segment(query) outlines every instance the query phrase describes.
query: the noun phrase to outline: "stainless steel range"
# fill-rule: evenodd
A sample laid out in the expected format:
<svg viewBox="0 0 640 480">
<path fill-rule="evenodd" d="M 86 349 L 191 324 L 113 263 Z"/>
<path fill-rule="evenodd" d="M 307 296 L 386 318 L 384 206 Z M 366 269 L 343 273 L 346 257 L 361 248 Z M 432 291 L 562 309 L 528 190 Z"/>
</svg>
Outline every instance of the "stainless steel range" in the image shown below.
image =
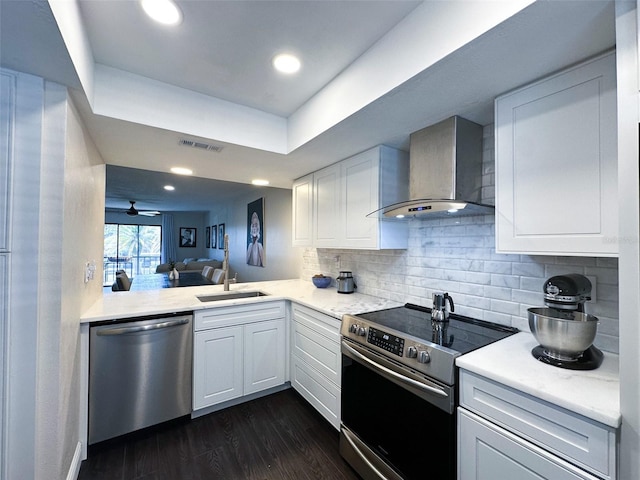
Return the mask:
<svg viewBox="0 0 640 480">
<path fill-rule="evenodd" d="M 456 431 L 455 410 L 457 402 L 455 358 L 461 355 L 516 333 L 516 329 L 452 314 L 443 310 L 447 297 L 453 311 L 453 301 L 445 294 L 436 294 L 442 296 L 434 299 L 434 305 L 439 305 L 432 318 L 431 309 L 409 304 L 405 306 L 357 315 L 344 315 L 342 319 L 342 393 L 340 453 L 364 479 L 416 479 L 453 480 L 456 476 Z"/>
</svg>

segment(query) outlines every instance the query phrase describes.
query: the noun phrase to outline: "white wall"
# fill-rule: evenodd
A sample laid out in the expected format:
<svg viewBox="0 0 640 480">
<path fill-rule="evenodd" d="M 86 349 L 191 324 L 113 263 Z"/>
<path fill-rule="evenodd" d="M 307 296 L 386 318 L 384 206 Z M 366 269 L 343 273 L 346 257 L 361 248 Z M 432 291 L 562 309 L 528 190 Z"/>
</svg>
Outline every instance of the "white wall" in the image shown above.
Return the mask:
<svg viewBox="0 0 640 480">
<path fill-rule="evenodd" d="M 616 22 L 618 105 L 618 180 L 619 204 L 624 207 L 619 209 L 620 265 L 620 403 L 622 418 L 620 442 L 620 479 L 640 479 L 640 290 L 640 269 L 639 214 L 640 182 L 638 127 L 639 118 L 638 101 L 639 82 L 638 57 L 638 12 L 636 2 L 617 1 L 616 6 Z"/>
<path fill-rule="evenodd" d="M 430 307 L 432 292 L 440 290 L 449 292 L 454 300 L 457 313 L 468 316 L 528 330 L 527 309 L 532 306 L 543 306 L 542 290 L 545 279 L 556 274 L 579 273 L 596 277 L 596 301 L 587 302 L 587 311 L 599 317 L 598 333 L 595 344 L 608 352 L 618 352 L 618 261 L 613 258 L 562 257 L 515 255 L 499 255 L 495 253 L 495 218 L 490 215 L 453 219 L 415 219 L 409 221 L 409 246 L 407 250 L 394 250 L 381 252 L 325 249 L 308 249 L 304 250 L 302 278 L 308 280 L 315 273 L 330 274 L 335 278 L 340 270 L 351 270 L 354 274 L 359 292 L 379 297 L 418 304 Z M 495 194 L 493 124 L 484 128 L 483 202 L 494 204 Z"/>
<path fill-rule="evenodd" d="M 67 94 L 67 123 L 64 180 L 62 238 L 62 273 L 67 280 L 61 288 L 62 309 L 61 313 L 59 351 L 58 396 L 57 414 L 58 428 L 55 434 L 60 475 L 66 475 L 77 448 L 81 405 L 84 399 L 80 398 L 80 350 L 79 317 L 102 293 L 102 278 L 99 272 L 103 251 L 104 232 L 102 224 L 94 219 L 100 218 L 104 211 L 106 169 L 101 157 L 83 125 L 77 110 Z M 85 262 L 95 262 L 97 269 L 93 280 L 84 283 Z M 42 478 L 50 478 L 50 472 L 40 465 Z M 52 443 L 53 438 L 47 438 L 42 448 L 48 448 Z M 48 419 L 54 412 L 47 412 Z"/>
<path fill-rule="evenodd" d="M 255 193 L 237 197 L 223 205 L 218 206 L 209 213 L 208 221 L 210 226 L 225 223 L 225 229 L 229 237 L 230 276 L 238 275 L 238 282 L 247 282 L 299 278 L 300 274 L 302 257 L 302 250 L 291 245 L 292 233 L 291 211 L 292 201 L 292 194 L 290 189 L 268 188 L 255 188 Z M 247 226 L 247 204 L 264 197 L 264 211 L 263 240 L 266 261 L 264 268 L 246 265 L 246 254 L 248 245 Z M 204 256 L 223 260 L 223 249 L 208 249 L 209 254 Z"/>
<path fill-rule="evenodd" d="M 66 478 L 79 451 L 80 392 L 79 383 L 79 314 L 101 295 L 101 282 L 97 279 L 85 285 L 83 275 L 85 262 L 99 259 L 102 255 L 103 228 L 95 221 L 104 211 L 105 168 L 92 143 L 83 130 L 76 111 L 70 104 L 66 88 L 34 76 L 15 73 L 17 97 L 13 141 L 12 215 L 11 234 L 7 369 L 7 438 L 6 478 L 60 479 Z"/>
</svg>

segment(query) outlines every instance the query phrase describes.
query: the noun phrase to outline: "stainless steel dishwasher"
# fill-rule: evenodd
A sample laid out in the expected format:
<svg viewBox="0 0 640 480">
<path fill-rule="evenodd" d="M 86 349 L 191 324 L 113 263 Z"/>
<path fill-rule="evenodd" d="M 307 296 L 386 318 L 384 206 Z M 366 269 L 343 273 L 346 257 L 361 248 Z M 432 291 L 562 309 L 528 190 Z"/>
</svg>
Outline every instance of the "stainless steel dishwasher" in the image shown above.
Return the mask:
<svg viewBox="0 0 640 480">
<path fill-rule="evenodd" d="M 88 444 L 92 444 L 192 413 L 192 344 L 193 340 L 192 317 L 191 313 L 149 317 L 97 324 L 90 327 L 89 404 L 89 435 Z"/>
</svg>

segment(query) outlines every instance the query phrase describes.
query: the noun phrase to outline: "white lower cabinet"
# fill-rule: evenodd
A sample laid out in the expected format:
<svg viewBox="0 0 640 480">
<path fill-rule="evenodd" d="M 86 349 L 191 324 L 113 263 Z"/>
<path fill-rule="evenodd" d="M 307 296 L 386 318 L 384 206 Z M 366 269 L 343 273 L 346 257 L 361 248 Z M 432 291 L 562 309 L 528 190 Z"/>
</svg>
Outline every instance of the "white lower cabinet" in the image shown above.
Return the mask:
<svg viewBox="0 0 640 480">
<path fill-rule="evenodd" d="M 571 464 L 470 412 L 460 407 L 458 413 L 459 444 L 458 459 L 458 480 L 496 480 L 500 479 L 535 480 L 545 479 L 550 480 L 597 480 L 597 478 L 579 469 Z"/>
<path fill-rule="evenodd" d="M 292 310 L 291 347 L 290 372 L 292 387 L 301 395 L 339 431 L 340 425 L 341 360 L 339 327 L 341 321 L 306 307 L 293 303 Z"/>
<path fill-rule="evenodd" d="M 460 373 L 460 406 L 458 410 L 458 480 L 486 480 L 503 479 L 533 480 L 598 479 L 615 480 L 617 476 L 616 452 L 617 434 L 616 429 L 600 423 L 463 369 Z"/>
<path fill-rule="evenodd" d="M 197 410 L 284 384 L 286 368 L 286 338 L 285 305 L 283 301 L 217 308 L 195 312 L 193 390 L 193 409 Z"/>
</svg>

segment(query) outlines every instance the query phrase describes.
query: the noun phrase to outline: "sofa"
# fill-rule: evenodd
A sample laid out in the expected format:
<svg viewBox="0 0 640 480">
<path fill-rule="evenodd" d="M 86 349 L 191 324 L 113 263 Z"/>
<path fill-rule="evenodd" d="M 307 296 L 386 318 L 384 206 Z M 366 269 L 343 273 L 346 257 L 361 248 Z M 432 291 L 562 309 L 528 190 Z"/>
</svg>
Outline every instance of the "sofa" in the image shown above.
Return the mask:
<svg viewBox="0 0 640 480">
<path fill-rule="evenodd" d="M 175 263 L 175 268 L 180 272 L 193 272 L 202 273 L 204 266 L 210 266 L 214 268 L 222 268 L 222 261 L 208 258 L 185 258 L 183 261 Z M 157 266 L 156 273 L 164 273 L 169 272 L 171 268 L 169 263 L 164 263 Z"/>
</svg>

